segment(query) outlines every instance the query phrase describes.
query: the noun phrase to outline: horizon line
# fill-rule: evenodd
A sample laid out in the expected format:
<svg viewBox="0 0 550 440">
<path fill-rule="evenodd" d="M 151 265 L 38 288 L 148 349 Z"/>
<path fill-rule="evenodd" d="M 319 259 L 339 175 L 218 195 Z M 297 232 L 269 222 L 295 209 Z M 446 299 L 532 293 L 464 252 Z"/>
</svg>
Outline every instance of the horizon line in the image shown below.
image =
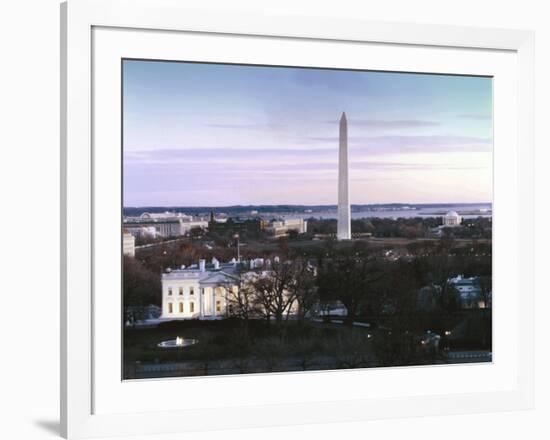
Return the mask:
<svg viewBox="0 0 550 440">
<path fill-rule="evenodd" d="M 273 203 L 269 204 L 240 204 L 218 205 L 150 205 L 128 206 L 123 206 L 122 209 L 127 209 L 132 208 L 136 209 L 141 208 L 219 208 L 242 207 L 282 206 L 294 206 L 327 207 L 338 206 L 338 204 L 303 204 L 293 203 L 289 204 L 285 203 Z M 378 203 L 351 203 L 350 206 L 372 206 L 395 205 L 413 206 L 428 205 L 492 205 L 492 202 L 424 202 L 418 203 L 414 202 L 412 203 L 400 202 L 382 202 Z"/>
</svg>

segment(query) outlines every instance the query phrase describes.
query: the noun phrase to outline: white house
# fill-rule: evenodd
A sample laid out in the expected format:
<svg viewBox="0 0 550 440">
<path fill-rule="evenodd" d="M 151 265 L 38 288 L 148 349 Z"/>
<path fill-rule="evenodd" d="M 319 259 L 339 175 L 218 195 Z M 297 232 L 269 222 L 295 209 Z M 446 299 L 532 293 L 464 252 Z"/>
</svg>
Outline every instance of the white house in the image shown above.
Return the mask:
<svg viewBox="0 0 550 440">
<path fill-rule="evenodd" d="M 232 313 L 229 294 L 238 292 L 241 279 L 246 283 L 270 274 L 271 261 L 259 258 L 239 263 L 234 259 L 227 263 L 221 263 L 213 257 L 211 264 L 202 259 L 196 264 L 174 270 L 168 269 L 162 276 L 162 312 L 161 319 L 220 319 Z M 290 315 L 298 313 L 298 301 L 291 301 L 287 310 Z M 273 263 L 280 262 L 276 256 Z M 285 295 L 291 294 L 285 291 Z"/>
<path fill-rule="evenodd" d="M 227 314 L 227 289 L 237 289 L 239 281 L 237 273 L 237 262 L 234 260 L 228 263 L 219 263 L 214 257 L 209 265 L 205 260 L 200 260 L 199 264 L 168 271 L 162 275 L 162 313 L 161 318 L 168 319 L 219 319 Z"/>
</svg>

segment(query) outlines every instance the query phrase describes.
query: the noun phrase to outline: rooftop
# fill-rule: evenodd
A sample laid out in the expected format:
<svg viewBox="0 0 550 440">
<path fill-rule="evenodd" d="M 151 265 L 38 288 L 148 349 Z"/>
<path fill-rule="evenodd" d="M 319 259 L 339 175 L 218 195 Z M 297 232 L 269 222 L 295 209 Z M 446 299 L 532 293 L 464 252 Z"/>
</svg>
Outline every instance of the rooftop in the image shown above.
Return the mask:
<svg viewBox="0 0 550 440">
<path fill-rule="evenodd" d="M 460 217 L 460 215 L 455 211 L 450 211 L 448 212 L 447 212 L 445 216 L 448 217 Z"/>
</svg>

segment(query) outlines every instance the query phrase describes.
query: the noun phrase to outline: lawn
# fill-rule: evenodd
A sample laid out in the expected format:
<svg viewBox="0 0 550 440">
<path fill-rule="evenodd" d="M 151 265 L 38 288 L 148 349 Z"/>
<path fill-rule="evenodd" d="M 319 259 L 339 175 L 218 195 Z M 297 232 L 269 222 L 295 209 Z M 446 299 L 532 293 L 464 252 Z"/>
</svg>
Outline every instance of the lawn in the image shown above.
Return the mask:
<svg viewBox="0 0 550 440">
<path fill-rule="evenodd" d="M 195 320 L 166 322 L 152 328 L 126 328 L 124 332 L 124 361 L 126 378 L 132 378 L 134 370 L 155 370 L 150 365 L 163 366 L 166 376 L 170 365 L 178 364 L 178 375 L 228 374 L 239 373 L 363 367 L 376 365 L 372 344 L 372 333 L 363 328 L 349 328 L 342 325 L 291 321 L 279 326 L 273 322 L 269 323 L 263 320 L 250 320 L 247 330 L 241 321 L 233 318 L 219 321 L 201 321 Z M 158 347 L 157 343 L 179 337 L 199 340 L 197 344 L 189 347 L 168 349 Z"/>
<path fill-rule="evenodd" d="M 421 350 L 417 339 L 411 334 L 401 335 L 380 329 L 374 330 L 363 327 L 353 327 L 331 323 L 289 321 L 280 325 L 262 320 L 250 320 L 247 329 L 239 319 L 227 319 L 216 321 L 202 321 L 194 320 L 165 322 L 155 327 L 127 327 L 124 331 L 124 379 L 155 377 L 211 375 L 358 368 L 398 365 L 411 365 L 437 363 L 435 355 Z M 161 348 L 156 345 L 162 341 L 176 339 L 176 337 L 198 339 L 198 344 L 182 348 Z"/>
</svg>

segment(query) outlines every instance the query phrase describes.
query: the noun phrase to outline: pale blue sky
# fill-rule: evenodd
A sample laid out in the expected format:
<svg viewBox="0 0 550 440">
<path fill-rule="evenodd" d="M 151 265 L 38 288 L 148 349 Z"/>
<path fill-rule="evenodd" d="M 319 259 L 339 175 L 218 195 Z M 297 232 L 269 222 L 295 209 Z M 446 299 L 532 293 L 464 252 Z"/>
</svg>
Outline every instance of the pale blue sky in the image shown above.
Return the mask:
<svg viewBox="0 0 550 440">
<path fill-rule="evenodd" d="M 338 121 L 343 110 L 348 116 L 351 203 L 385 203 L 490 202 L 492 190 L 492 84 L 491 78 L 395 73 L 124 60 L 124 206 L 218 206 L 238 204 L 335 204 L 337 195 Z"/>
</svg>

